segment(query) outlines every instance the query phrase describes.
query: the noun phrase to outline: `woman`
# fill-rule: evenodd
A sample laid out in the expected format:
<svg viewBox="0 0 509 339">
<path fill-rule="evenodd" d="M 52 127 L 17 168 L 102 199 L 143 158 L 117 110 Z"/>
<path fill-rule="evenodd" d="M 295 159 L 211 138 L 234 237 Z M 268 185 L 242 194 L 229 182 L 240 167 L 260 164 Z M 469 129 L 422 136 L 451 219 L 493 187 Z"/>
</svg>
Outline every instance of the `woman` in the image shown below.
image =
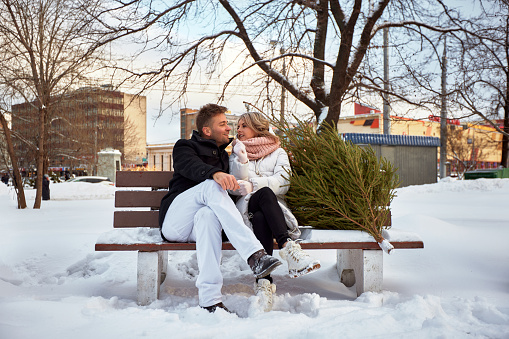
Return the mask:
<svg viewBox="0 0 509 339">
<path fill-rule="evenodd" d="M 286 151 L 280 147 L 279 137 L 269 132 L 269 121 L 260 114 L 252 112 L 243 114 L 238 120 L 237 138 L 233 144 L 233 151 L 230 157 L 230 170 L 239 182 L 240 189 L 232 193 L 241 196 L 236 205 L 243 217 L 245 223 L 251 228 L 269 255 L 273 254 L 273 243 L 275 238 L 280 250 L 280 256 L 288 262 L 289 274 L 293 278 L 312 272 L 320 268 L 319 260 L 313 260 L 295 241 L 300 235 L 297 221 L 285 204 L 284 197 L 289 188 L 290 163 Z M 254 285 L 255 293 L 260 299 L 265 311 L 270 311 L 276 287 L 270 275 L 262 279 L 257 279 Z"/>
</svg>

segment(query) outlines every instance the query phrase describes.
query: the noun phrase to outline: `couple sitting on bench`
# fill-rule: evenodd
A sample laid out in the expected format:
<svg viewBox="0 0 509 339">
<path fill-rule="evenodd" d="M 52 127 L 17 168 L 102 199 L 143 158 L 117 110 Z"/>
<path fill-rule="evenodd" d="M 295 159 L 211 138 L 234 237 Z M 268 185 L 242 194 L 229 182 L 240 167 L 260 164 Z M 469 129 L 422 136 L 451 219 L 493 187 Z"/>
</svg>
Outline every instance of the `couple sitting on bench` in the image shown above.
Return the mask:
<svg viewBox="0 0 509 339">
<path fill-rule="evenodd" d="M 245 113 L 238 120 L 237 140 L 233 142 L 233 152 L 229 158 L 225 149 L 233 141 L 229 137 L 229 128 L 225 114 L 228 108 L 208 103 L 199 110 L 196 120 L 197 129 L 189 140 L 181 139 L 173 147 L 174 174 L 169 184 L 169 191 L 161 201 L 159 222 L 163 239 L 173 242 L 196 242 L 196 246 L 199 274 L 196 283 L 199 293 L 199 305 L 212 313 L 218 308 L 227 310 L 222 301 L 221 291 L 223 280 L 220 270 L 222 240 L 222 230 L 243 259 L 247 261 L 256 278 L 254 288 L 264 310 L 271 311 L 273 295 L 276 289 L 269 274 L 282 263 L 272 256 L 274 237 L 280 250 L 280 256 L 288 262 L 289 274 L 293 278 L 312 272 L 321 267 L 319 261 L 311 258 L 295 241 L 300 235 L 296 219 L 284 204 L 283 196 L 288 190 L 288 181 L 283 177 L 290 168 L 288 155 L 280 146 L 278 137 L 269 132 L 269 122 L 260 113 Z M 238 197 L 236 207 L 228 192 Z"/>
</svg>

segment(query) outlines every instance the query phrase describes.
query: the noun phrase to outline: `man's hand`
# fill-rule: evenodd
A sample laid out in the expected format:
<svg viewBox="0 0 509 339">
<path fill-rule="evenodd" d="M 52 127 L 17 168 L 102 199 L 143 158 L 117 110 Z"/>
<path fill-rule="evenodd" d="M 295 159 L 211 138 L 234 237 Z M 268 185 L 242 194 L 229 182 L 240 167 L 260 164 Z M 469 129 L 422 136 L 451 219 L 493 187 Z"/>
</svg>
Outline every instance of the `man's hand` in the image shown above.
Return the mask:
<svg viewBox="0 0 509 339">
<path fill-rule="evenodd" d="M 239 180 L 238 183 L 240 187 L 238 192 L 243 196 L 248 194 L 252 192 L 253 190 L 253 185 L 251 182 L 242 180 Z"/>
<path fill-rule="evenodd" d="M 233 151 L 237 156 L 240 162 L 244 164 L 248 162 L 248 159 L 246 150 L 245 146 L 240 140 L 236 140 L 236 143 L 233 149 Z"/>
<path fill-rule="evenodd" d="M 224 190 L 230 190 L 234 191 L 240 188 L 240 187 L 236 179 L 233 175 L 228 174 L 220 171 L 213 174 L 213 180 L 217 182 Z"/>
</svg>

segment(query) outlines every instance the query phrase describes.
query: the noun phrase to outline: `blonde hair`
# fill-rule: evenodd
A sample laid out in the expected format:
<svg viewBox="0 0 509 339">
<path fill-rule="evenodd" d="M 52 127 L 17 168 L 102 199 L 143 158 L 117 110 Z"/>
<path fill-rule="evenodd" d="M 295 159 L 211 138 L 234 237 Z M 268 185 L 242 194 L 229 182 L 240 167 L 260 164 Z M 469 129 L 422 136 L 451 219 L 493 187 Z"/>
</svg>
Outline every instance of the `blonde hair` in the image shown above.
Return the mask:
<svg viewBox="0 0 509 339">
<path fill-rule="evenodd" d="M 239 123 L 242 119 L 248 127 L 252 129 L 256 133 L 258 137 L 267 137 L 274 140 L 279 140 L 279 137 L 273 134 L 269 130 L 270 124 L 268 119 L 261 114 L 257 112 L 248 112 L 241 115 L 238 121 Z"/>
</svg>

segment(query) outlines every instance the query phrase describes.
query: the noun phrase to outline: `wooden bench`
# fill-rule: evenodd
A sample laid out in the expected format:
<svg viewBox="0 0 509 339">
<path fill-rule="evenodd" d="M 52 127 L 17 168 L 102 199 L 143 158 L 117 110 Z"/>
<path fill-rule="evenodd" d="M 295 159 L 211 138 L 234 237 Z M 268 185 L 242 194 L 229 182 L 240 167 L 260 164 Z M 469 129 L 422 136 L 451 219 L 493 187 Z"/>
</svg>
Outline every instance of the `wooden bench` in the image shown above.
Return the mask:
<svg viewBox="0 0 509 339">
<path fill-rule="evenodd" d="M 101 235 L 95 246 L 95 251 L 138 251 L 137 278 L 137 299 L 139 305 L 147 305 L 158 299 L 160 285 L 166 277 L 168 258 L 168 251 L 181 250 L 195 250 L 195 243 L 170 243 L 162 240 L 158 225 L 158 211 L 161 199 L 167 192 L 168 183 L 174 172 L 156 171 L 137 172 L 119 171 L 116 175 L 116 187 L 132 188 L 136 190 L 117 190 L 115 194 L 115 208 L 113 225 L 114 229 Z M 382 288 L 383 276 L 383 252 L 373 238 L 365 232 L 341 230 L 312 230 L 311 238 L 301 242 L 301 247 L 308 250 L 315 249 L 337 249 L 337 269 L 341 282 L 350 287 L 355 284 L 357 295 L 367 291 L 380 292 Z M 417 234 L 391 229 L 384 231 L 384 237 L 389 240 L 395 249 L 423 248 L 423 242 Z M 222 250 L 235 250 L 229 242 L 223 242 Z"/>
</svg>

